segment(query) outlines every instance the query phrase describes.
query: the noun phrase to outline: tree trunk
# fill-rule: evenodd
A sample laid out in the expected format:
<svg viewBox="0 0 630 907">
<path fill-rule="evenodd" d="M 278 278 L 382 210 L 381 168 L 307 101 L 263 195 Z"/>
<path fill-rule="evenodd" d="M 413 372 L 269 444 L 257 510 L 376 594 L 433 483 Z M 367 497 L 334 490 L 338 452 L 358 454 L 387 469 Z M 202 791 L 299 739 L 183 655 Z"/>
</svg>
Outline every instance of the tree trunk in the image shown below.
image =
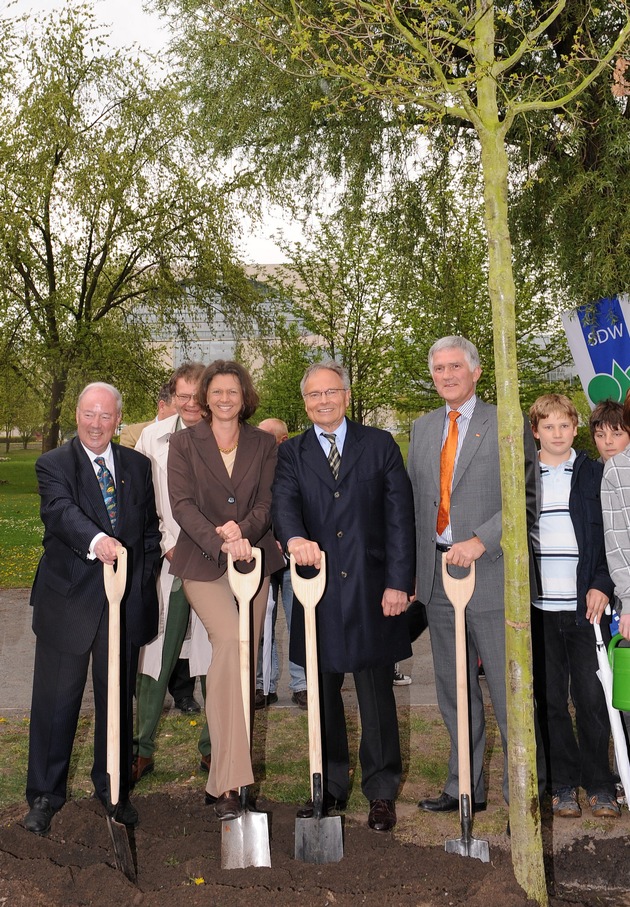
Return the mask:
<svg viewBox="0 0 630 907">
<path fill-rule="evenodd" d="M 543 860 L 540 812 L 538 796 L 531 645 L 529 568 L 524 471 L 523 416 L 520 408 L 515 326 L 515 292 L 508 218 L 508 163 L 503 132 L 497 117 L 495 131 L 480 131 L 481 151 L 489 253 L 489 286 L 493 318 L 503 523 L 503 552 L 505 567 L 506 669 L 511 842 L 515 877 L 528 896 L 542 906 L 548 903 Z"/>
<path fill-rule="evenodd" d="M 45 421 L 42 439 L 42 454 L 59 446 L 60 434 L 60 422 L 61 410 L 67 387 L 67 374 L 53 377 L 47 416 Z"/>
</svg>

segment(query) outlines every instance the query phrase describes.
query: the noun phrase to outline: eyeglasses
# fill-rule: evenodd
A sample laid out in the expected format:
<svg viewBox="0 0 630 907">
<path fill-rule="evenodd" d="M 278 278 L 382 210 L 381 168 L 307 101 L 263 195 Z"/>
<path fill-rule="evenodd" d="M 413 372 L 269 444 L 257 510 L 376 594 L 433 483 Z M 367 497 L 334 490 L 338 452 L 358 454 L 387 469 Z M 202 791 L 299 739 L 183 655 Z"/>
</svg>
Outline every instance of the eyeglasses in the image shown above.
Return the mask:
<svg viewBox="0 0 630 907">
<path fill-rule="evenodd" d="M 209 395 L 213 400 L 217 400 L 221 398 L 226 394 L 230 398 L 237 398 L 240 394 L 240 390 L 233 388 L 228 390 L 218 389 L 210 390 Z"/>
<path fill-rule="evenodd" d="M 330 388 L 323 391 L 315 391 L 303 394 L 304 399 L 310 402 L 316 402 L 323 398 L 327 399 L 334 398 L 338 395 L 347 391 L 343 388 Z"/>
<path fill-rule="evenodd" d="M 181 405 L 185 405 L 191 401 L 199 402 L 199 398 L 197 392 L 192 394 L 174 394 L 177 400 Z"/>
</svg>

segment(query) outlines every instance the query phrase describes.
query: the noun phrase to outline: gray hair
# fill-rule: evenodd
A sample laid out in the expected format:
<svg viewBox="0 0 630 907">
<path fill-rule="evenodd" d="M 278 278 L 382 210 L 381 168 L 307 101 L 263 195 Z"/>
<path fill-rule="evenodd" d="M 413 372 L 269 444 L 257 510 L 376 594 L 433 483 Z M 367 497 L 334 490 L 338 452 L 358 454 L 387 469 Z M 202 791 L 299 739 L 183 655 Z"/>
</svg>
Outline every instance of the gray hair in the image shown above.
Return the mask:
<svg viewBox="0 0 630 907">
<path fill-rule="evenodd" d="M 433 358 L 435 353 L 447 349 L 458 349 L 463 351 L 470 367 L 471 371 L 480 366 L 480 360 L 478 351 L 474 344 L 465 338 L 461 336 L 454 335 L 441 338 L 436 341 L 429 350 L 428 357 L 429 372 L 433 373 Z"/>
<path fill-rule="evenodd" d="M 95 389 L 106 390 L 114 396 L 116 402 L 117 414 L 120 416 L 122 412 L 122 397 L 118 389 L 109 383 L 101 382 L 92 382 L 84 387 L 84 388 L 79 395 L 77 402 L 77 407 L 79 407 L 84 396 L 90 391 Z"/>
<path fill-rule="evenodd" d="M 305 372 L 300 384 L 300 390 L 303 395 L 304 388 L 308 379 L 317 372 L 323 370 L 329 370 L 335 373 L 342 381 L 344 390 L 350 390 L 350 382 L 348 372 L 344 366 L 334 360 L 329 360 L 321 362 L 317 362 L 310 365 Z"/>
</svg>

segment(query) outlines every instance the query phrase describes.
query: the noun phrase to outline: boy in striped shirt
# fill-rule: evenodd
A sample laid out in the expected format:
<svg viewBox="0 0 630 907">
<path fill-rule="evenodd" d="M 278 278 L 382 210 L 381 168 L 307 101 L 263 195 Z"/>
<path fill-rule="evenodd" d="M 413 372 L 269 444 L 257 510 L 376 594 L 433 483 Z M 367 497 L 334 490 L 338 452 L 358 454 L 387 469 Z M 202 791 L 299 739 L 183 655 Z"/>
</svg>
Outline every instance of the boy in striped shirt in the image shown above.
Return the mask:
<svg viewBox="0 0 630 907">
<path fill-rule="evenodd" d="M 534 436 L 540 443 L 539 459 L 542 504 L 540 516 L 532 530 L 532 544 L 539 576 L 539 594 L 532 607 L 532 637 L 535 693 L 547 764 L 548 783 L 551 789 L 553 816 L 580 817 L 577 788 L 584 787 L 594 817 L 620 816 L 609 760 L 610 727 L 603 690 L 595 674 L 598 668 L 592 623 L 600 620 L 614 591 L 606 563 L 600 493 L 603 464 L 590 460 L 584 451 L 575 452 L 572 445 L 577 432 L 578 414 L 572 402 L 565 395 L 547 394 L 538 398 L 529 411 Z M 576 738 L 568 700 L 570 695 L 575 708 Z M 608 618 L 603 618 L 602 634 L 609 639 Z"/>
</svg>

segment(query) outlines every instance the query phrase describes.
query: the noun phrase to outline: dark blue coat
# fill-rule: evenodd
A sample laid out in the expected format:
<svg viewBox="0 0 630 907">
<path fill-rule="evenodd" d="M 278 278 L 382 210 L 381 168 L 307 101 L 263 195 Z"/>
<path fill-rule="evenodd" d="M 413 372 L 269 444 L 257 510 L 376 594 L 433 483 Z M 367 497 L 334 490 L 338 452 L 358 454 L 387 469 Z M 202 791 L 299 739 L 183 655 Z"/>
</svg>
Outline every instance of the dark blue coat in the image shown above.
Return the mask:
<svg viewBox="0 0 630 907">
<path fill-rule="evenodd" d="M 602 592 L 612 601 L 614 590 L 614 584 L 609 574 L 606 556 L 600 491 L 604 465 L 599 461 L 592 461 L 584 451 L 577 451 L 574 463 L 569 500 L 569 510 L 578 545 L 577 586 L 577 601 L 576 624 L 586 624 L 586 593 L 592 588 Z"/>
<path fill-rule="evenodd" d="M 41 456 L 35 464 L 41 499 L 41 517 L 44 524 L 43 555 L 40 561 L 31 594 L 34 633 L 59 650 L 75 654 L 85 653 L 91 646 L 106 605 L 102 562 L 88 559 L 89 544 L 98 532 L 113 534 L 95 471 L 79 440 L 75 437 L 71 442 Z M 142 646 L 156 635 L 158 626 L 156 575 L 160 559 L 160 535 L 155 503 L 150 460 L 138 452 L 112 444 L 115 465 L 118 515 L 115 536 L 128 550 L 128 580 L 122 607 L 124 623 L 128 636 L 137 647 Z"/>
<path fill-rule="evenodd" d="M 412 655 L 405 615 L 390 618 L 383 615 L 381 600 L 386 587 L 413 593 L 415 573 L 415 544 L 412 491 L 399 448 L 389 433 L 348 421 L 339 478 L 335 481 L 313 428 L 280 445 L 272 498 L 272 512 L 274 531 L 284 548 L 290 538 L 299 536 L 316 541 L 327 554 L 327 583 L 324 595 L 316 609 L 320 671 L 344 673 L 391 664 Z M 305 664 L 303 608 L 295 607 L 292 616 L 290 658 L 300 664 Z"/>
</svg>

